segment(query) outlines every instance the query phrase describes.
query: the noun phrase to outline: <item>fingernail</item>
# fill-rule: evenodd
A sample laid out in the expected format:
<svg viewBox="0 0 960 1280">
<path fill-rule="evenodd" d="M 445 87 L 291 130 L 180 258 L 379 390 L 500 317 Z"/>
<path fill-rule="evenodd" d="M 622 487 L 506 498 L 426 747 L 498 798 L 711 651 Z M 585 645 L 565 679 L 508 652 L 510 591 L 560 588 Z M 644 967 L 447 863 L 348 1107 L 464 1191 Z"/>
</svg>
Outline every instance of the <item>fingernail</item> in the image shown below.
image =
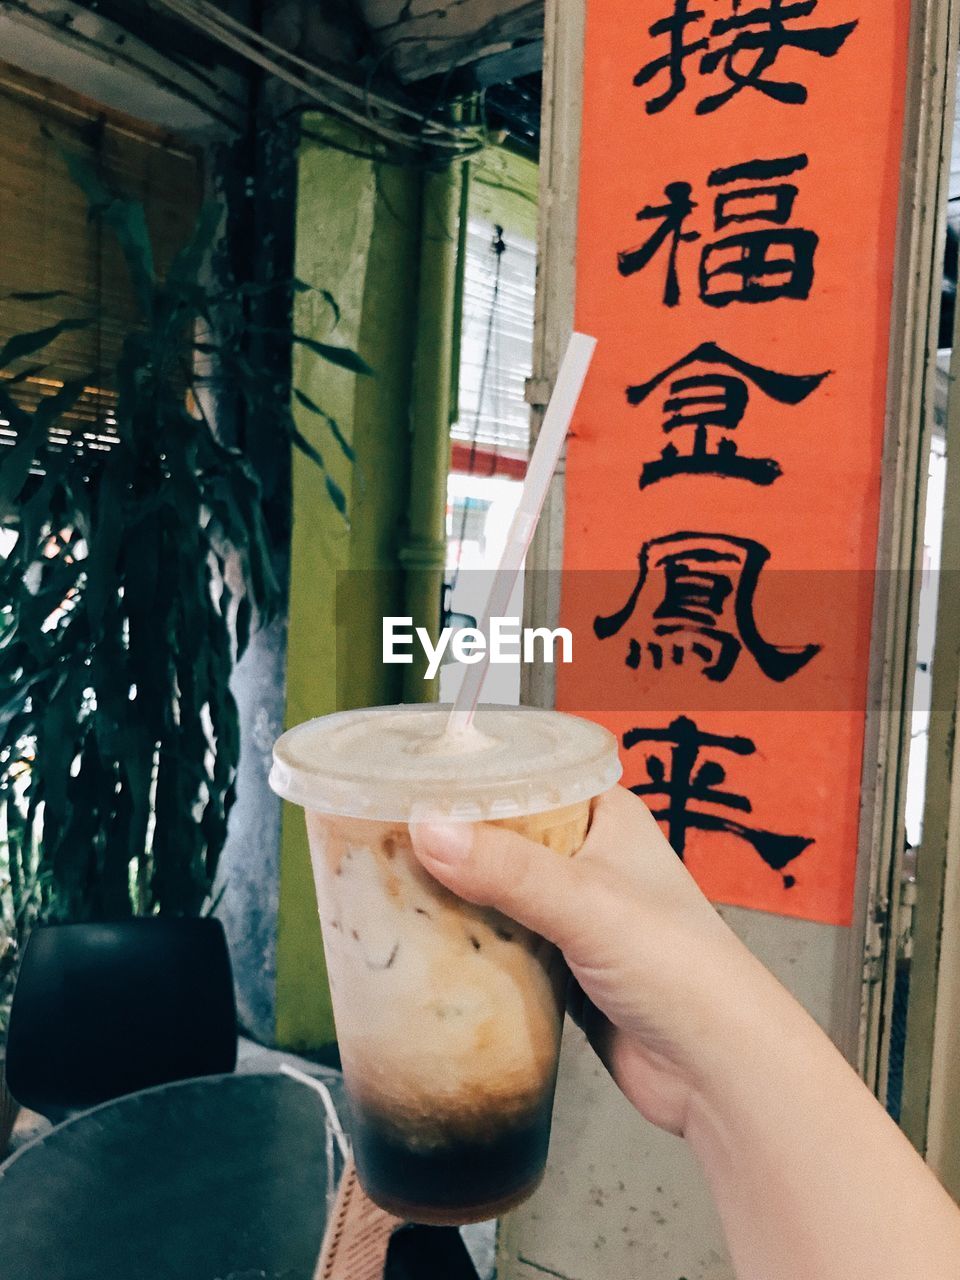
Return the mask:
<svg viewBox="0 0 960 1280">
<path fill-rule="evenodd" d="M 448 864 L 456 864 L 466 859 L 470 853 L 473 846 L 474 835 L 472 823 L 461 823 L 423 822 L 412 827 L 411 832 L 413 840 L 418 850 L 424 853 L 434 862 Z"/>
</svg>

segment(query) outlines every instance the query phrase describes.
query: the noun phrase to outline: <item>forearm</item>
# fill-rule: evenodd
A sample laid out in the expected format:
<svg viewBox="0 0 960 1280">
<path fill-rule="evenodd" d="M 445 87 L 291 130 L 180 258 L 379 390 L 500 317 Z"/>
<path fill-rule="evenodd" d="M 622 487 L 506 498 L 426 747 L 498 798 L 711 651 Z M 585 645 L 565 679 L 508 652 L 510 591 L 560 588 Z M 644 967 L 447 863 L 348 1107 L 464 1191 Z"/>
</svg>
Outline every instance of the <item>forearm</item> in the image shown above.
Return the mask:
<svg viewBox="0 0 960 1280">
<path fill-rule="evenodd" d="M 494 907 L 560 946 L 579 985 L 581 1021 L 596 1050 L 632 1103 L 651 1121 L 688 1139 L 705 1170 L 720 1212 L 739 1280 L 957 1280 L 960 1275 L 960 1214 L 893 1124 L 807 1015 L 722 923 L 671 850 L 652 815 L 632 793 L 616 787 L 597 801 L 588 838 L 577 857 L 564 861 L 542 846 L 494 825 L 414 828 L 415 848 L 425 867 L 453 892 L 479 905 Z"/>
<path fill-rule="evenodd" d="M 726 1014 L 727 1032 L 704 1062 L 703 1074 L 692 1094 L 685 1134 L 705 1171 L 724 1225 L 738 1280 L 901 1280 L 908 1275 L 929 1280 L 956 1280 L 960 1272 L 960 1213 L 895 1125 L 815 1024 L 753 958 L 740 960 L 744 976 Z"/>
</svg>

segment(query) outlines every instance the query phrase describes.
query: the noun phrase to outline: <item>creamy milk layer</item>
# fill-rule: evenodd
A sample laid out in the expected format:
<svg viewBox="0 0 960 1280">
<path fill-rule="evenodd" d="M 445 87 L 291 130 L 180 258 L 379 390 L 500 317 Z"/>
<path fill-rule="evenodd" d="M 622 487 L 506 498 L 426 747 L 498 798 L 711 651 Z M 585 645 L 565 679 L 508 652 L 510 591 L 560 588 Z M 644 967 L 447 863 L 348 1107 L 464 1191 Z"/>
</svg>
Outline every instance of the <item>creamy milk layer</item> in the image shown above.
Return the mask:
<svg viewBox="0 0 960 1280">
<path fill-rule="evenodd" d="M 339 1043 L 347 1086 L 370 1117 L 414 1149 L 425 1150 L 462 1141 L 481 1142 L 527 1120 L 552 1092 L 562 1018 L 564 968 L 553 946 L 497 913 L 462 902 L 427 875 L 414 858 L 405 824 L 339 817 L 307 811 L 307 822 Z M 587 802 L 503 822 L 565 855 L 573 854 L 585 838 L 589 806 Z"/>
<path fill-rule="evenodd" d="M 449 707 L 405 705 L 344 712 L 310 721 L 285 733 L 275 746 L 271 784 L 278 793 L 311 811 L 389 821 L 409 821 L 433 814 L 461 820 L 490 820 L 547 811 L 597 796 L 621 776 L 615 737 L 600 726 L 580 718 L 534 708 L 480 706 L 470 732 L 448 732 Z"/>
</svg>

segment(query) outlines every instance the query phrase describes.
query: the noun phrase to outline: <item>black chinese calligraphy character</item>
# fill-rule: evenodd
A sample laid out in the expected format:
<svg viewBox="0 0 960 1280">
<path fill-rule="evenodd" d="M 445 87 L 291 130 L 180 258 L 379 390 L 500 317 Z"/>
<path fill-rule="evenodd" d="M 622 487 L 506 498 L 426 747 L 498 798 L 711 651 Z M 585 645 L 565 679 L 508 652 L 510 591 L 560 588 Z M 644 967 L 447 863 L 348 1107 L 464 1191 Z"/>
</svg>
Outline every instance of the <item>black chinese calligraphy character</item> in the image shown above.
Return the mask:
<svg viewBox="0 0 960 1280">
<path fill-rule="evenodd" d="M 664 190 L 667 203 L 659 206 L 647 205 L 636 214 L 637 221 L 660 219 L 660 224 L 642 245 L 618 254 L 618 269 L 623 276 L 631 275 L 647 266 L 661 246 L 669 241 L 666 278 L 663 300 L 666 306 L 675 306 L 681 301 L 677 269 L 677 254 L 680 243 L 694 241 L 700 238 L 700 232 L 683 232 L 683 225 L 689 215 L 698 206 L 690 198 L 692 189 L 689 183 L 675 182 L 667 185 Z"/>
<path fill-rule="evenodd" d="M 645 383 L 627 388 L 626 395 L 629 405 L 639 406 L 661 385 L 671 378 L 663 408 L 665 414 L 662 430 L 666 434 L 692 428 L 693 436 L 691 452 L 683 453 L 672 442 L 663 449 L 659 459 L 644 463 L 639 482 L 641 488 L 679 474 L 708 475 L 743 479 L 761 486 L 772 484 L 783 472 L 775 459 L 743 456 L 729 434 L 739 426 L 749 403 L 750 383 L 777 404 L 792 406 L 803 402 L 831 372 L 806 375 L 783 374 L 750 363 L 730 354 L 713 342 L 705 342 Z M 719 366 L 734 370 L 733 374 L 715 372 L 672 379 L 678 371 L 696 364 Z M 711 431 L 723 432 L 714 449 L 710 447 Z"/>
<path fill-rule="evenodd" d="M 732 223 L 765 222 L 776 228 L 751 229 L 723 237 L 704 247 L 700 265 L 700 297 L 710 306 L 721 307 L 733 302 L 762 302 L 775 298 L 807 299 L 813 282 L 814 256 L 819 237 L 808 228 L 786 227 L 799 189 L 792 183 L 769 184 L 772 179 L 787 176 L 807 167 L 808 159 L 804 154 L 775 160 L 754 160 L 711 172 L 707 184 L 713 188 L 741 182 L 768 183 L 738 188 L 717 195 L 714 206 L 714 226 L 717 231 Z"/>
<path fill-rule="evenodd" d="M 705 15 L 705 9 L 690 9 L 690 0 L 674 0 L 672 13 L 650 25 L 649 34 L 654 37 L 667 36 L 669 40 L 669 52 L 651 61 L 634 77 L 634 84 L 642 87 L 664 72 L 668 75 L 668 84 L 662 93 L 648 101 L 646 108 L 648 114 L 656 114 L 671 104 L 687 86 L 685 67 L 687 59 L 707 49 L 709 44 L 708 38 L 687 41 L 686 34 L 688 27 L 697 25 Z"/>
<path fill-rule="evenodd" d="M 594 632 L 601 641 L 618 634 L 632 617 L 645 586 L 655 573 L 662 578 L 663 598 L 651 614 L 649 636 L 629 640 L 626 664 L 636 670 L 646 657 L 655 671 L 663 668 L 665 657 L 674 665 L 684 665 L 688 651 L 700 660 L 704 677 L 719 683 L 728 679 L 744 648 L 750 653 L 763 675 L 779 684 L 793 677 L 822 649 L 818 644 L 776 646 L 761 637 L 754 615 L 754 602 L 760 574 L 769 557 L 769 551 L 756 540 L 701 532 L 680 532 L 644 542 L 638 555 L 639 575 L 625 604 L 613 614 L 594 618 Z"/>
<path fill-rule="evenodd" d="M 673 0 L 672 12 L 650 26 L 649 35 L 668 39 L 668 51 L 645 64 L 634 78 L 634 84 L 642 88 L 663 75 L 667 82 L 663 91 L 645 102 L 647 114 L 657 114 L 671 104 L 687 87 L 686 64 L 699 57 L 696 70 L 704 77 L 720 72 L 728 82 L 727 87 L 698 101 L 695 112 L 701 116 L 715 111 L 745 89 L 755 90 L 775 101 L 795 106 L 807 102 L 808 88 L 796 81 L 767 76 L 785 49 L 795 49 L 824 58 L 834 58 L 859 23 L 855 20 L 829 26 L 797 25 L 815 13 L 820 0 L 751 0 L 748 8 L 739 0 L 731 0 L 731 15 L 712 20 L 708 35 L 695 38 L 693 30 L 706 16 L 706 9 L 690 9 L 690 0 Z"/>
<path fill-rule="evenodd" d="M 766 79 L 765 74 L 776 62 L 783 48 L 797 48 L 829 59 L 837 54 L 857 25 L 856 21 L 841 23 L 831 27 L 794 27 L 798 20 L 814 13 L 820 0 L 802 0 L 798 3 L 775 0 L 744 9 L 741 0 L 733 0 L 733 12 L 729 18 L 715 20 L 710 29 L 711 47 L 701 58 L 700 73 L 707 76 L 720 68 L 731 84 L 726 90 L 703 99 L 696 107 L 697 114 L 707 114 L 719 108 L 744 89 L 752 88 L 781 103 L 798 105 L 806 102 L 808 94 L 805 86 L 797 82 Z M 725 44 L 714 43 L 714 37 L 731 37 Z"/>
<path fill-rule="evenodd" d="M 710 241 L 701 250 L 699 270 L 699 295 L 708 306 L 724 307 L 733 302 L 756 303 L 782 298 L 807 299 L 814 279 L 814 257 L 819 237 L 810 229 L 788 226 L 799 189 L 792 183 L 775 181 L 807 168 L 808 158 L 803 154 L 775 159 L 756 159 L 712 171 L 707 180 L 708 187 L 727 187 L 714 198 L 714 231 L 720 231 L 728 226 L 760 223 Z M 685 224 L 699 204 L 691 198 L 692 186 L 684 181 L 665 186 L 666 203 L 647 205 L 635 215 L 639 221 L 659 220 L 659 225 L 642 245 L 617 253 L 617 264 L 620 275 L 628 277 L 644 269 L 663 246 L 669 244 L 663 303 L 671 307 L 679 304 L 681 295 L 677 264 L 680 244 L 701 239 L 701 231 L 685 229 Z"/>
<path fill-rule="evenodd" d="M 630 787 L 640 797 L 650 797 L 653 816 L 665 824 L 669 841 L 682 860 L 686 851 L 688 831 L 728 833 L 748 843 L 772 870 L 780 872 L 814 842 L 810 837 L 775 833 L 748 825 L 730 814 L 750 814 L 753 806 L 747 796 L 722 788 L 727 779 L 725 767 L 710 758 L 699 763 L 701 753 L 727 752 L 742 758 L 756 753 L 755 743 L 745 736 L 724 736 L 701 731 L 693 720 L 680 715 L 666 728 L 634 728 L 623 735 L 623 744 L 627 751 L 646 743 L 661 744 L 669 748 L 669 761 L 653 751 L 646 758 L 648 781 Z M 795 882 L 793 875 L 783 875 L 784 887 L 791 888 Z"/>
</svg>

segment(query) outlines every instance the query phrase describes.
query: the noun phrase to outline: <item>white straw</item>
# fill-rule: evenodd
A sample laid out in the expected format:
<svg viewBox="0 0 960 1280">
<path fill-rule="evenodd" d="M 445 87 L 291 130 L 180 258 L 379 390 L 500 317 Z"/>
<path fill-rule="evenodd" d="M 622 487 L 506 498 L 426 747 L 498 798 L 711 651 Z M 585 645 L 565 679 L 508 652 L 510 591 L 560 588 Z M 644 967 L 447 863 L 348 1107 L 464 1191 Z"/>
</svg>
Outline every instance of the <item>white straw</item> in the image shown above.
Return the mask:
<svg viewBox="0 0 960 1280">
<path fill-rule="evenodd" d="M 596 338 L 575 332 L 571 335 L 528 467 L 521 496 L 490 591 L 479 629 L 489 639 L 491 618 L 504 616 L 518 575 L 537 526 L 548 491 L 596 345 Z M 448 731 L 463 731 L 471 726 L 489 665 L 489 642 L 483 660 L 467 667 L 449 718 Z"/>
</svg>

